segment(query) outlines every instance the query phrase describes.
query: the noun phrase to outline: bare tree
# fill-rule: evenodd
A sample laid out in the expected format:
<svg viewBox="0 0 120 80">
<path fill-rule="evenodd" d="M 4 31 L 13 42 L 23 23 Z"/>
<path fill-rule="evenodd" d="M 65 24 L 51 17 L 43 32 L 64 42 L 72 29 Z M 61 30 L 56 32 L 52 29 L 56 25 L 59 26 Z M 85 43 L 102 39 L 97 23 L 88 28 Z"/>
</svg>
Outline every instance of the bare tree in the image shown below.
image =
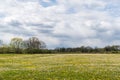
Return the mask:
<svg viewBox="0 0 120 80">
<path fill-rule="evenodd" d="M 46 44 L 42 41 L 41 41 L 36 37 L 32 37 L 28 39 L 29 40 L 24 41 L 25 47 L 29 49 L 41 49 L 46 48 Z"/>
<path fill-rule="evenodd" d="M 23 48 L 23 42 L 22 38 L 12 38 L 10 44 L 10 46 L 14 49 L 15 49 L 16 52 L 20 52 L 22 50 L 19 50 Z"/>
<path fill-rule="evenodd" d="M 40 49 L 45 49 L 46 47 L 46 46 L 45 42 L 41 41 L 40 40 L 41 46 L 40 44 Z"/>
</svg>

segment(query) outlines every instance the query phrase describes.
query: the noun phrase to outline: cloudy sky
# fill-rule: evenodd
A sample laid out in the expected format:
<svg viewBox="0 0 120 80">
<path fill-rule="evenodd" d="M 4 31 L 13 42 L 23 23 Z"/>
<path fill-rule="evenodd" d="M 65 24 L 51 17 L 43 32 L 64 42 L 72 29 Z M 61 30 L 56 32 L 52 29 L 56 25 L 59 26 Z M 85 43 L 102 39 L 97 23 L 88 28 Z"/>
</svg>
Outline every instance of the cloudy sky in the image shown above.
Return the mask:
<svg viewBox="0 0 120 80">
<path fill-rule="evenodd" d="M 0 39 L 4 40 L 4 42 L 8 42 L 11 38 L 16 37 L 21 37 L 25 39 L 30 38 L 28 37 L 34 36 L 39 37 L 39 39 L 45 41 L 48 47 L 48 48 L 63 47 L 75 47 L 84 45 L 87 46 L 93 46 L 93 47 L 97 46 L 102 47 L 108 45 L 116 44 L 120 44 L 120 0 L 0 0 Z"/>
</svg>

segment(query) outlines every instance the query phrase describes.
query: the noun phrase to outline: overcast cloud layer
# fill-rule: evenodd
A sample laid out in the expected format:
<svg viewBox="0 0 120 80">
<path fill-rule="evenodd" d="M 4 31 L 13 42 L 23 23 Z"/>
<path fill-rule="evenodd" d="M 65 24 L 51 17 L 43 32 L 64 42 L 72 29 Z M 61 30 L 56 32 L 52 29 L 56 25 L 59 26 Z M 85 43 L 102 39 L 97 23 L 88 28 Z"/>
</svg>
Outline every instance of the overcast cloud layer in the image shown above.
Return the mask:
<svg viewBox="0 0 120 80">
<path fill-rule="evenodd" d="M 84 45 L 87 46 L 97 46 L 102 47 L 106 45 L 119 44 L 120 44 L 120 0 L 0 0 L 0 38 L 4 40 L 6 42 L 12 38 L 17 36 L 26 39 L 32 36 L 36 36 L 40 38 L 40 40 L 41 40 L 45 41 L 48 47 L 48 48 L 63 47 L 75 47 Z"/>
</svg>

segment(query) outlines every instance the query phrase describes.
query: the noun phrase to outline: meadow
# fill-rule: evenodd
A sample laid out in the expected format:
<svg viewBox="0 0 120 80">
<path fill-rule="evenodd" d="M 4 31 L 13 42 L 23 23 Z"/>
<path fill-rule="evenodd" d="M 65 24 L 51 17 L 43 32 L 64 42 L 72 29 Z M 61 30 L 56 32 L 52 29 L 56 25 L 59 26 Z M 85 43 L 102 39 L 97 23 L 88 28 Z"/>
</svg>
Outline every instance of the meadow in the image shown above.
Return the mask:
<svg viewBox="0 0 120 80">
<path fill-rule="evenodd" d="M 120 54 L 0 54 L 0 80 L 120 80 Z"/>
</svg>

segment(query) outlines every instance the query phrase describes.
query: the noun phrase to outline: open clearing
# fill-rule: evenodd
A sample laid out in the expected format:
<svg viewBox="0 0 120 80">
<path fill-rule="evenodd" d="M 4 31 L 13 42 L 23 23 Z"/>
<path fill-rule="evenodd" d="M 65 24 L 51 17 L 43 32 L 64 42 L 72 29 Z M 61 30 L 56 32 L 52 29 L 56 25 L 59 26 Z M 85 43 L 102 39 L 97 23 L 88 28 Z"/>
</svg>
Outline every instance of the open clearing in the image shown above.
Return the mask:
<svg viewBox="0 0 120 80">
<path fill-rule="evenodd" d="M 120 80 L 120 54 L 0 54 L 0 80 Z"/>
</svg>

